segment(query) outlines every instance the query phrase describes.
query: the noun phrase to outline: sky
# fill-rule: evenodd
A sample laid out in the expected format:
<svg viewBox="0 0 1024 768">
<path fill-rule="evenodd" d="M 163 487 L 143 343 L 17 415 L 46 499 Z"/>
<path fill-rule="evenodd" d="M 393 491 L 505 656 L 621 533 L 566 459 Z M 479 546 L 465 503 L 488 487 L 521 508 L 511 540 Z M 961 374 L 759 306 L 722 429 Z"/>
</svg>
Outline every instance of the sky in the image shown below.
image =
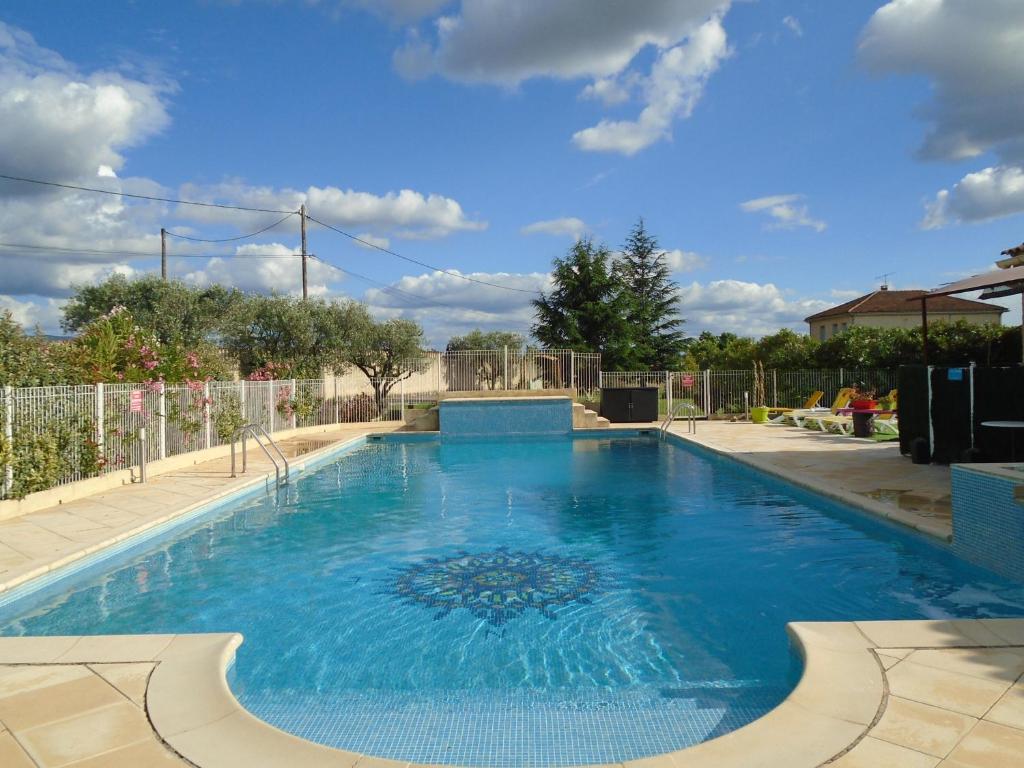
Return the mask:
<svg viewBox="0 0 1024 768">
<path fill-rule="evenodd" d="M 785 327 L 806 331 L 803 317 L 889 283 L 892 288 L 928 288 L 991 268 L 1000 251 L 1024 240 L 1024 4 L 1018 0 L 558 0 L 181 0 L 175 3 L 6 0 L 0 10 L 0 174 L 158 197 L 288 212 L 304 203 L 313 218 L 400 255 L 382 252 L 310 221 L 310 295 L 365 300 L 377 316 L 415 318 L 434 347 L 475 328 L 529 331 L 535 292 L 548 289 L 551 263 L 583 236 L 619 249 L 640 216 L 668 254 L 688 334 L 708 330 L 760 335 Z M 238 238 L 279 222 L 284 215 L 133 199 L 0 179 L 0 304 L 26 326 L 59 333 L 60 308 L 74 287 L 117 274 L 159 273 L 160 229 L 203 240 Z M 168 237 L 171 275 L 189 282 L 295 294 L 300 291 L 299 218 L 293 215 L 256 237 L 212 243 Z M 1004 321 L 1021 322 L 1017 308 Z"/>
</svg>

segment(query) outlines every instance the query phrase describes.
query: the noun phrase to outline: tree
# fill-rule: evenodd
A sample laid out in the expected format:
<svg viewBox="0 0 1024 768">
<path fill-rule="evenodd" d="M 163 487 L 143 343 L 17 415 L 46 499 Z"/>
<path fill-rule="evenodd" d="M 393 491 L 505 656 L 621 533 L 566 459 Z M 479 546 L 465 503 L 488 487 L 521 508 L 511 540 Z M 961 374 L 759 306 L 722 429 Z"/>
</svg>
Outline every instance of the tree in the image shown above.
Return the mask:
<svg viewBox="0 0 1024 768">
<path fill-rule="evenodd" d="M 510 331 L 494 331 L 484 332 L 477 329 L 465 335 L 452 337 L 446 347 L 446 355 L 445 375 L 450 389 L 456 391 L 474 389 L 479 385 L 488 389 L 496 389 L 500 379 L 507 379 L 506 384 L 515 377 L 516 355 L 510 361 L 505 354 L 506 347 L 518 353 L 526 341 L 521 334 Z M 470 360 L 456 353 L 474 351 Z M 511 369 L 506 371 L 506 364 Z"/>
<path fill-rule="evenodd" d="M 12 314 L 9 310 L 0 311 L 0 386 L 40 386 L 69 383 L 68 376 L 62 353 L 64 344 L 60 343 L 49 343 L 39 334 L 31 336 L 26 334 L 20 324 L 15 321 Z"/>
<path fill-rule="evenodd" d="M 388 393 L 401 381 L 425 369 L 430 361 L 423 355 L 424 337 L 422 328 L 416 322 L 398 318 L 379 322 L 374 320 L 364 307 L 360 307 L 352 343 L 347 360 L 366 375 L 373 389 L 378 411 L 383 411 Z"/>
<path fill-rule="evenodd" d="M 191 347 L 215 337 L 220 328 L 222 318 L 226 317 L 234 306 L 246 298 L 240 291 L 216 285 L 203 288 L 187 285 L 179 281 L 166 281 L 152 275 L 130 280 L 122 275 L 114 275 L 101 283 L 89 286 L 76 286 L 73 294 L 65 306 L 62 327 L 67 331 L 78 332 L 95 320 L 110 313 L 115 307 L 124 307 L 140 326 L 154 332 L 161 343 L 180 343 Z"/>
<path fill-rule="evenodd" d="M 605 246 L 595 246 L 591 240 L 579 240 L 570 248 L 567 257 L 553 261 L 553 289 L 532 302 L 535 310 L 535 323 L 532 327 L 533 337 L 548 347 L 571 349 L 580 352 L 598 352 L 602 354 L 602 366 L 607 370 L 630 370 L 639 360 L 632 349 L 633 335 L 626 319 L 628 304 L 621 285 L 609 269 L 610 253 Z"/>
<path fill-rule="evenodd" d="M 337 302 L 281 296 L 249 295 L 237 302 L 223 322 L 221 334 L 223 347 L 237 359 L 243 375 L 272 368 L 276 378 L 319 378 L 325 370 L 340 371 L 344 369 L 358 331 L 365 322 L 366 310 L 362 305 L 351 301 Z"/>
<path fill-rule="evenodd" d="M 764 365 L 768 369 L 797 370 L 810 368 L 814 367 L 814 359 L 817 343 L 813 338 L 806 334 L 798 333 L 790 329 L 785 328 L 773 334 L 762 337 L 756 344 L 756 356 Z"/>
<path fill-rule="evenodd" d="M 635 347 L 634 353 L 639 358 L 641 370 L 674 370 L 679 367 L 685 346 L 685 336 L 682 329 L 684 322 L 678 311 L 678 286 L 671 278 L 664 251 L 660 249 L 656 238 L 647 232 L 641 217 L 630 234 L 614 269 L 615 277 L 621 282 L 627 302 L 626 318 L 632 330 Z"/>
<path fill-rule="evenodd" d="M 726 332 L 716 336 L 708 331 L 704 331 L 695 339 L 688 339 L 686 345 L 685 368 L 689 370 L 717 369 L 722 370 L 738 370 L 751 368 L 758 355 L 757 343 L 752 339 Z"/>
</svg>

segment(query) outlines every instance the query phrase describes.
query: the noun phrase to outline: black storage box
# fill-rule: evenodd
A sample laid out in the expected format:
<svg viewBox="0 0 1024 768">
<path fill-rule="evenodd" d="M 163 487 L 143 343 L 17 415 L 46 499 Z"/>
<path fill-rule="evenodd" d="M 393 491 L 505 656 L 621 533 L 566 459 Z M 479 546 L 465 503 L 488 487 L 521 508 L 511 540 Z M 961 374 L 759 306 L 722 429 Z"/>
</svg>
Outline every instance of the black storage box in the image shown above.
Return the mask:
<svg viewBox="0 0 1024 768">
<path fill-rule="evenodd" d="M 623 387 L 619 388 L 602 388 L 601 393 L 600 415 L 614 423 L 645 422 L 653 422 L 658 420 L 659 416 L 658 410 L 659 391 L 658 387 Z"/>
</svg>

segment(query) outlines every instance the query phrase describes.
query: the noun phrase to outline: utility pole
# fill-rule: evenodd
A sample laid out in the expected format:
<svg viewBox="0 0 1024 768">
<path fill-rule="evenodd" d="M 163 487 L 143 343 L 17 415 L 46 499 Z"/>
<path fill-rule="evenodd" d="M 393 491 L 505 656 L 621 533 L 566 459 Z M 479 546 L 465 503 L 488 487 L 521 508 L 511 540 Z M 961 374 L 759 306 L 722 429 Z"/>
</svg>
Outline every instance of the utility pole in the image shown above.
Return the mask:
<svg viewBox="0 0 1024 768">
<path fill-rule="evenodd" d="M 161 277 L 165 282 L 167 279 L 167 262 L 166 239 L 166 232 L 165 228 L 161 228 L 160 232 L 161 236 Z"/>
<path fill-rule="evenodd" d="M 301 257 L 302 279 L 302 296 L 304 300 L 308 298 L 307 273 L 307 261 L 308 257 L 307 250 L 306 221 L 306 208 L 303 203 L 300 208 L 301 232 Z"/>
</svg>

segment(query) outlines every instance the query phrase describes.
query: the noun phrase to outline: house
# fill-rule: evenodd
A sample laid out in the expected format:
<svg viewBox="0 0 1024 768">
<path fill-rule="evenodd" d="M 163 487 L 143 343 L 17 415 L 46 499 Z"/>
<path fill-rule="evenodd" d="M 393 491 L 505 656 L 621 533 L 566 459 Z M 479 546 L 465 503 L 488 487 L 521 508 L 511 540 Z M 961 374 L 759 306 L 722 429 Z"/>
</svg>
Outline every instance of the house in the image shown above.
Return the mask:
<svg viewBox="0 0 1024 768">
<path fill-rule="evenodd" d="M 884 285 L 878 290 L 805 318 L 811 336 L 822 341 L 855 325 L 880 328 L 911 328 L 921 326 L 921 312 L 920 301 L 914 301 L 927 293 L 923 290 L 890 290 Z M 930 322 L 941 321 L 949 322 L 964 321 L 974 324 L 1000 324 L 1002 313 L 1008 311 L 1005 307 L 951 296 L 931 297 L 928 301 L 928 317 Z"/>
</svg>

